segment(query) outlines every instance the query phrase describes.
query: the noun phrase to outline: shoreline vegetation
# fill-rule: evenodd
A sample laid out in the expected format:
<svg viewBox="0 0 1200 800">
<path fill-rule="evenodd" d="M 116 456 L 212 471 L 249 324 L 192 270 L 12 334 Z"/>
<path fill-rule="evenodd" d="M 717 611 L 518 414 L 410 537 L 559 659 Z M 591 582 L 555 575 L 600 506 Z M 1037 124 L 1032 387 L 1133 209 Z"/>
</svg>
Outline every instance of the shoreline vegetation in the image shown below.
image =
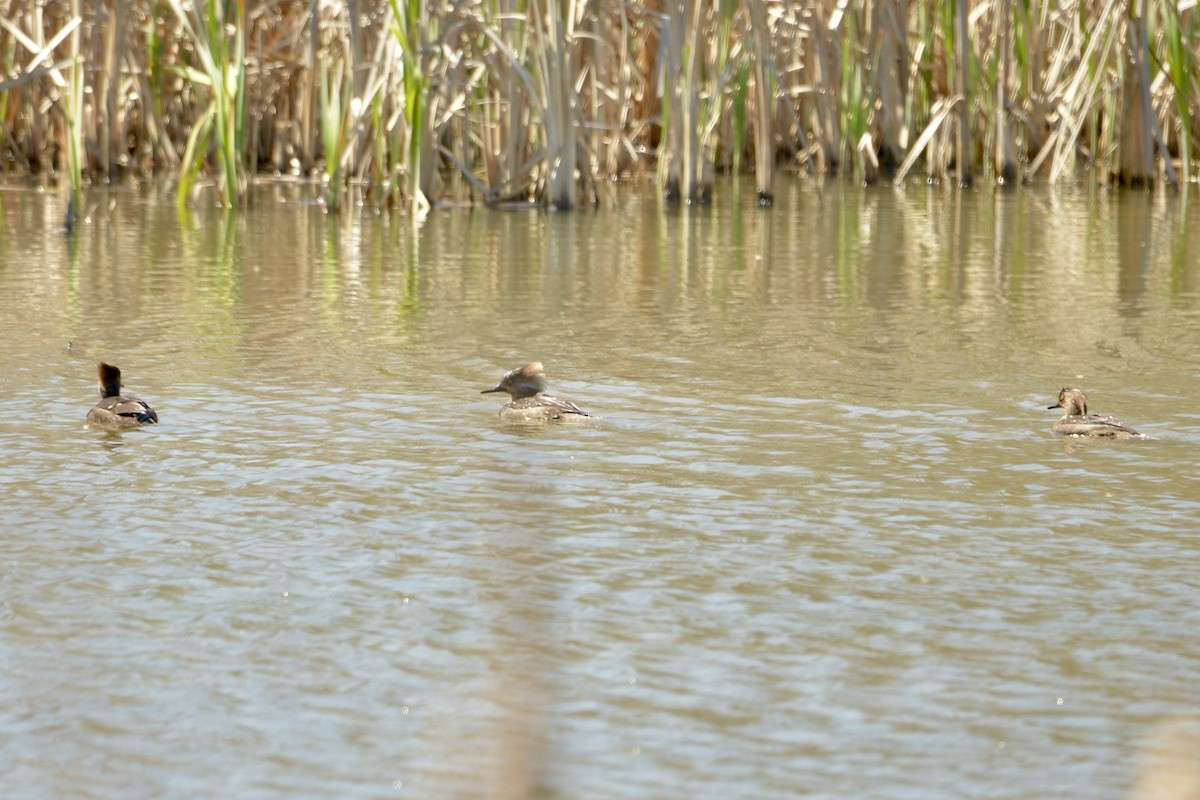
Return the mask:
<svg viewBox="0 0 1200 800">
<path fill-rule="evenodd" d="M 180 206 L 212 200 L 232 209 L 244 204 L 256 175 L 292 175 L 320 179 L 329 209 L 339 208 L 352 188 L 363 203 L 422 216 L 435 204 L 449 200 L 496 206 L 539 204 L 563 209 L 602 202 L 619 180 L 653 174 L 664 197 L 690 202 L 707 202 L 717 174 L 754 173 L 761 204 L 771 204 L 775 171 L 846 176 L 864 182 L 1058 182 L 1088 170 L 1102 181 L 1137 186 L 1190 182 L 1200 106 L 1200 19 L 1195 2 L 1168 0 L 972 0 L 968 2 L 733 0 L 466 0 L 458 3 L 380 0 L 0 0 L 0 147 L 7 174 L 48 179 L 69 189 L 68 229 L 86 184 L 135 178 L 173 178 Z"/>
</svg>

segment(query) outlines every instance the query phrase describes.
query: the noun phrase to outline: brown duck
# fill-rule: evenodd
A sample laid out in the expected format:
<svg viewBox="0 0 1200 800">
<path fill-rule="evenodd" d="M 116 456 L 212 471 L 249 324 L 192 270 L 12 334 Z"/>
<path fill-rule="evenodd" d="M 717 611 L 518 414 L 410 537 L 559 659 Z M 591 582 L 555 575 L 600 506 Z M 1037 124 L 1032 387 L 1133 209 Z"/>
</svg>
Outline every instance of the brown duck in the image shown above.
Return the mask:
<svg viewBox="0 0 1200 800">
<path fill-rule="evenodd" d="M 501 408 L 499 414 L 501 419 L 512 422 L 561 421 L 579 420 L 594 417 L 573 403 L 545 394 L 546 384 L 542 362 L 532 362 L 507 373 L 495 387 L 481 391 L 484 393 L 507 392 L 512 400 Z"/>
<path fill-rule="evenodd" d="M 101 401 L 88 412 L 87 419 L 88 424 L 112 427 L 131 427 L 158 422 L 157 414 L 146 402 L 140 399 L 121 395 L 121 373 L 118 367 L 101 362 L 98 366 L 98 382 Z"/>
<path fill-rule="evenodd" d="M 1119 438 L 1148 438 L 1113 417 L 1087 413 L 1087 397 L 1082 391 L 1065 386 L 1059 393 L 1057 403 L 1048 407 L 1049 409 L 1062 408 L 1065 414 L 1051 427 L 1054 433 L 1061 436 L 1093 436 Z"/>
</svg>

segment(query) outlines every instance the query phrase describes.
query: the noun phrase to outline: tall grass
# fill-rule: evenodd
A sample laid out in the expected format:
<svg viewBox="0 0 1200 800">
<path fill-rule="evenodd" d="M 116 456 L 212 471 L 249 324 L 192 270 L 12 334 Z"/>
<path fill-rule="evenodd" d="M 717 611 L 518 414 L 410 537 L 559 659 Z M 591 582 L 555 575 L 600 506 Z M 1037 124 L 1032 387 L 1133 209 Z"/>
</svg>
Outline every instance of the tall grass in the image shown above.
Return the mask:
<svg viewBox="0 0 1200 800">
<path fill-rule="evenodd" d="M 1199 20 L 1194 10 L 1181 13 L 1179 5 L 1168 3 L 1162 9 L 1159 34 L 1155 39 L 1161 38 L 1165 46 L 1166 60 L 1162 76 L 1171 83 L 1169 88 L 1174 104 L 1175 116 L 1172 126 L 1184 181 L 1190 181 L 1192 177 L 1193 136 L 1196 106 L 1200 99 L 1200 83 L 1198 79 L 1197 46 L 1200 42 Z"/>
<path fill-rule="evenodd" d="M 167 0 L 180 24 L 200 65 L 199 70 L 186 61 L 175 67 L 196 88 L 207 89 L 208 98 L 203 110 L 193 124 L 187 140 L 180 172 L 179 200 L 184 203 L 190 199 L 211 145 L 216 157 L 216 185 L 220 202 L 233 209 L 245 201 L 247 186 L 247 171 L 245 161 L 246 105 L 246 29 L 245 0 L 208 0 L 187 8 L 181 0 Z"/>
<path fill-rule="evenodd" d="M 64 223 L 64 229 L 72 231 L 82 210 L 83 196 L 83 161 L 84 157 L 83 116 L 85 85 L 79 42 L 79 0 L 71 0 L 71 19 L 67 26 L 70 30 L 70 67 L 67 96 L 63 115 L 66 137 L 66 159 L 69 193 Z"/>
<path fill-rule="evenodd" d="M 334 211 L 340 208 L 343 186 L 342 166 L 346 155 L 350 121 L 351 98 L 344 96 L 344 64 L 340 63 L 335 67 L 322 63 L 319 70 L 319 111 L 322 147 L 325 159 L 326 197 L 327 206 Z"/>
<path fill-rule="evenodd" d="M 432 155 L 433 135 L 430 116 L 432 103 L 430 94 L 432 77 L 426 69 L 427 52 L 431 38 L 436 38 L 437 19 L 426 17 L 427 4 L 421 0 L 390 0 L 390 29 L 399 48 L 399 78 L 402 89 L 402 105 L 397 116 L 403 119 L 402 131 L 399 138 L 403 148 L 399 158 L 392 160 L 406 176 L 404 197 L 414 218 L 418 218 L 429 210 L 429 196 L 432 192 Z M 430 26 L 436 26 L 431 33 Z"/>
<path fill-rule="evenodd" d="M 1137 184 L 1194 180 L 1194 153 L 1200 129 L 1200 9 L 1174 0 L 866 0 L 746 0 L 463 0 L 451 4 L 422 0 L 280 0 L 259 4 L 240 0 L 0 0 L 0 144 L 9 173 L 60 176 L 81 192 L 90 180 L 125 174 L 174 177 L 181 204 L 212 196 L 228 208 L 245 202 L 250 181 L 274 172 L 325 178 L 335 207 L 351 184 L 380 207 L 402 207 L 417 219 L 438 201 L 467 198 L 493 205 L 525 203 L 570 207 L 598 200 L 614 180 L 657 175 L 664 194 L 695 202 L 711 196 L 717 169 L 754 168 L 760 196 L 768 199 L 776 170 L 903 182 L 919 171 L 930 181 L 1110 180 Z"/>
</svg>

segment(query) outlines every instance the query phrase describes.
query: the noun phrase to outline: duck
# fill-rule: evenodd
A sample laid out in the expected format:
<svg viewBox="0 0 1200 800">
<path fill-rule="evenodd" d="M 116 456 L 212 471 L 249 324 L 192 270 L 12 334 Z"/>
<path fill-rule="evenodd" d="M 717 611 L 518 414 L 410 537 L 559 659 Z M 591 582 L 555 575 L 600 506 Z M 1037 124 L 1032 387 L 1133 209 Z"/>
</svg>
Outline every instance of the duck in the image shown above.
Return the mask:
<svg viewBox="0 0 1200 800">
<path fill-rule="evenodd" d="M 1114 417 L 1087 413 L 1087 397 L 1081 390 L 1065 386 L 1059 393 L 1057 403 L 1047 409 L 1063 408 L 1064 414 L 1052 427 L 1052 431 L 1057 435 L 1079 437 L 1148 438 Z"/>
<path fill-rule="evenodd" d="M 109 427 L 130 427 L 158 423 L 158 417 L 155 411 L 144 401 L 138 398 L 121 395 L 121 372 L 118 367 L 101 362 L 98 366 L 98 383 L 101 400 L 87 414 L 87 424 Z"/>
<path fill-rule="evenodd" d="M 595 417 L 571 402 L 546 394 L 546 382 L 543 364 L 536 360 L 507 372 L 496 386 L 482 391 L 483 394 L 504 392 L 510 394 L 511 400 L 499 410 L 501 420 L 516 422 L 569 421 Z"/>
</svg>

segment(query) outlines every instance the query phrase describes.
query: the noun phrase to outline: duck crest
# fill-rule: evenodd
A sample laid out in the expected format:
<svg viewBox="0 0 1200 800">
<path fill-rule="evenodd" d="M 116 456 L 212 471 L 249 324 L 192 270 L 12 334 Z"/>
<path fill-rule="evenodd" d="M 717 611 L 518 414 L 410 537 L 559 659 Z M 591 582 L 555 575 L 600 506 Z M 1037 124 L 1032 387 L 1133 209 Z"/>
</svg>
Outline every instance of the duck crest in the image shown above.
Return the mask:
<svg viewBox="0 0 1200 800">
<path fill-rule="evenodd" d="M 121 374 L 120 369 L 115 366 L 102 362 L 98 366 L 98 383 L 100 394 L 102 398 L 120 396 L 121 388 Z"/>
</svg>

